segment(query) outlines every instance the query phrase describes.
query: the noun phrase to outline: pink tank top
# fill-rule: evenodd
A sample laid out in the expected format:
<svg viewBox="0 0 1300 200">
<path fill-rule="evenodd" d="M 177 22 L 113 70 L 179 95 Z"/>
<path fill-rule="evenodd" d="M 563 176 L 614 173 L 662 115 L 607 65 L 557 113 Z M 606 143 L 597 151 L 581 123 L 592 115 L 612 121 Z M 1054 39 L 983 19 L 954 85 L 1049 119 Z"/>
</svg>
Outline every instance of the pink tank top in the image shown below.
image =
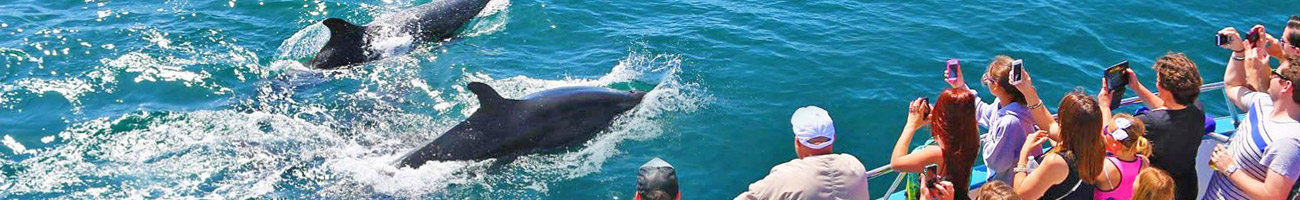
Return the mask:
<svg viewBox="0 0 1300 200">
<path fill-rule="evenodd" d="M 1122 161 L 1117 158 L 1109 155 L 1107 158 L 1112 163 L 1116 164 L 1121 174 L 1119 184 L 1117 187 L 1109 191 L 1104 191 L 1099 188 L 1094 190 L 1094 199 L 1101 200 L 1124 200 L 1131 199 L 1133 192 L 1133 187 L 1134 181 L 1143 166 L 1143 161 L 1139 157 L 1136 161 L 1128 162 Z"/>
</svg>

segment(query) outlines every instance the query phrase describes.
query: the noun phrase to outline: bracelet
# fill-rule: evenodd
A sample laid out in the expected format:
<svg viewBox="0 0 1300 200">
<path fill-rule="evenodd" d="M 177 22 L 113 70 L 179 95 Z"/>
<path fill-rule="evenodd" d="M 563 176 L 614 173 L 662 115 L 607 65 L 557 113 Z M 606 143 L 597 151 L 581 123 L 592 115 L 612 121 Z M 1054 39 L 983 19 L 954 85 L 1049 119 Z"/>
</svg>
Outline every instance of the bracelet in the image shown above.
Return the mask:
<svg viewBox="0 0 1300 200">
<path fill-rule="evenodd" d="M 1236 55 L 1233 56 L 1230 58 L 1236 61 L 1245 61 L 1245 57 L 1243 56 L 1234 56 Z"/>
<path fill-rule="evenodd" d="M 1013 172 L 1016 173 L 1029 173 L 1030 171 L 1031 170 L 1027 167 L 1015 167 L 1017 168 L 1013 168 Z"/>
<path fill-rule="evenodd" d="M 1034 104 L 1028 106 L 1027 108 L 1030 110 L 1035 110 L 1043 107 L 1043 103 L 1041 102 Z"/>
</svg>

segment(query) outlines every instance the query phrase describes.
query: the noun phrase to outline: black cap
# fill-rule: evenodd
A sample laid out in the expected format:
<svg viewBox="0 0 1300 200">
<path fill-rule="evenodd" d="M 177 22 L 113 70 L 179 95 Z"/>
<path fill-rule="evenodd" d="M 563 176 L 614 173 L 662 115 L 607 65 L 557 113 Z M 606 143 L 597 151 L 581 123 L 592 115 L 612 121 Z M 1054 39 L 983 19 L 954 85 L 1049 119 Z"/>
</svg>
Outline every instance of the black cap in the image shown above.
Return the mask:
<svg viewBox="0 0 1300 200">
<path fill-rule="evenodd" d="M 679 196 L 678 182 L 674 167 L 659 158 L 655 158 L 640 167 L 637 178 L 637 195 L 643 200 L 672 200 Z"/>
</svg>

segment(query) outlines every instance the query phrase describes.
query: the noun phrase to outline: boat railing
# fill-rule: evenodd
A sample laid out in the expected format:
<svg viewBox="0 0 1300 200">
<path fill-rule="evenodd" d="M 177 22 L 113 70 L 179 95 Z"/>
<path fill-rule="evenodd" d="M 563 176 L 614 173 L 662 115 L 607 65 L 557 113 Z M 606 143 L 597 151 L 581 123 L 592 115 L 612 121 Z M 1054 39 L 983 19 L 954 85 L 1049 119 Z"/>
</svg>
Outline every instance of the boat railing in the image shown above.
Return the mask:
<svg viewBox="0 0 1300 200">
<path fill-rule="evenodd" d="M 866 176 L 869 180 L 879 178 L 891 174 L 896 174 L 895 179 L 889 188 L 884 194 L 884 198 L 887 198 L 894 193 L 905 178 L 904 173 L 897 173 L 887 164 L 868 170 Z M 1225 97 L 1225 101 L 1228 105 L 1228 112 L 1234 123 L 1234 127 L 1239 121 L 1239 114 L 1235 105 L 1232 105 L 1232 102 Z M 1222 133 L 1210 132 L 1202 139 L 1207 139 L 1214 140 L 1218 142 L 1227 142 L 1230 137 Z M 1205 84 L 1200 87 L 1201 92 L 1220 90 L 1224 88 L 1225 86 L 1223 82 L 1217 82 L 1213 83 Z M 1121 100 L 1120 108 L 1132 106 L 1140 105 L 1143 101 L 1138 97 L 1131 97 Z M 985 134 L 981 134 L 981 139 L 987 135 Z"/>
</svg>

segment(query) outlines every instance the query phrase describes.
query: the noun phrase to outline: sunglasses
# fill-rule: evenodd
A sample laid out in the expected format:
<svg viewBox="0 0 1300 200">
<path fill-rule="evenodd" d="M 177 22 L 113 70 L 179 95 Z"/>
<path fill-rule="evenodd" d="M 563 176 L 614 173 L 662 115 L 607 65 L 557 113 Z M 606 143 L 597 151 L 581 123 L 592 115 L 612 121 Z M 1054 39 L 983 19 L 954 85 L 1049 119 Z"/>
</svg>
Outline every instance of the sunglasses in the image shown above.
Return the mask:
<svg viewBox="0 0 1300 200">
<path fill-rule="evenodd" d="M 1284 80 L 1290 82 L 1295 82 L 1289 78 L 1286 77 L 1279 73 L 1278 70 L 1274 70 L 1270 72 L 1272 73 L 1273 78 L 1276 78 Z"/>
</svg>

